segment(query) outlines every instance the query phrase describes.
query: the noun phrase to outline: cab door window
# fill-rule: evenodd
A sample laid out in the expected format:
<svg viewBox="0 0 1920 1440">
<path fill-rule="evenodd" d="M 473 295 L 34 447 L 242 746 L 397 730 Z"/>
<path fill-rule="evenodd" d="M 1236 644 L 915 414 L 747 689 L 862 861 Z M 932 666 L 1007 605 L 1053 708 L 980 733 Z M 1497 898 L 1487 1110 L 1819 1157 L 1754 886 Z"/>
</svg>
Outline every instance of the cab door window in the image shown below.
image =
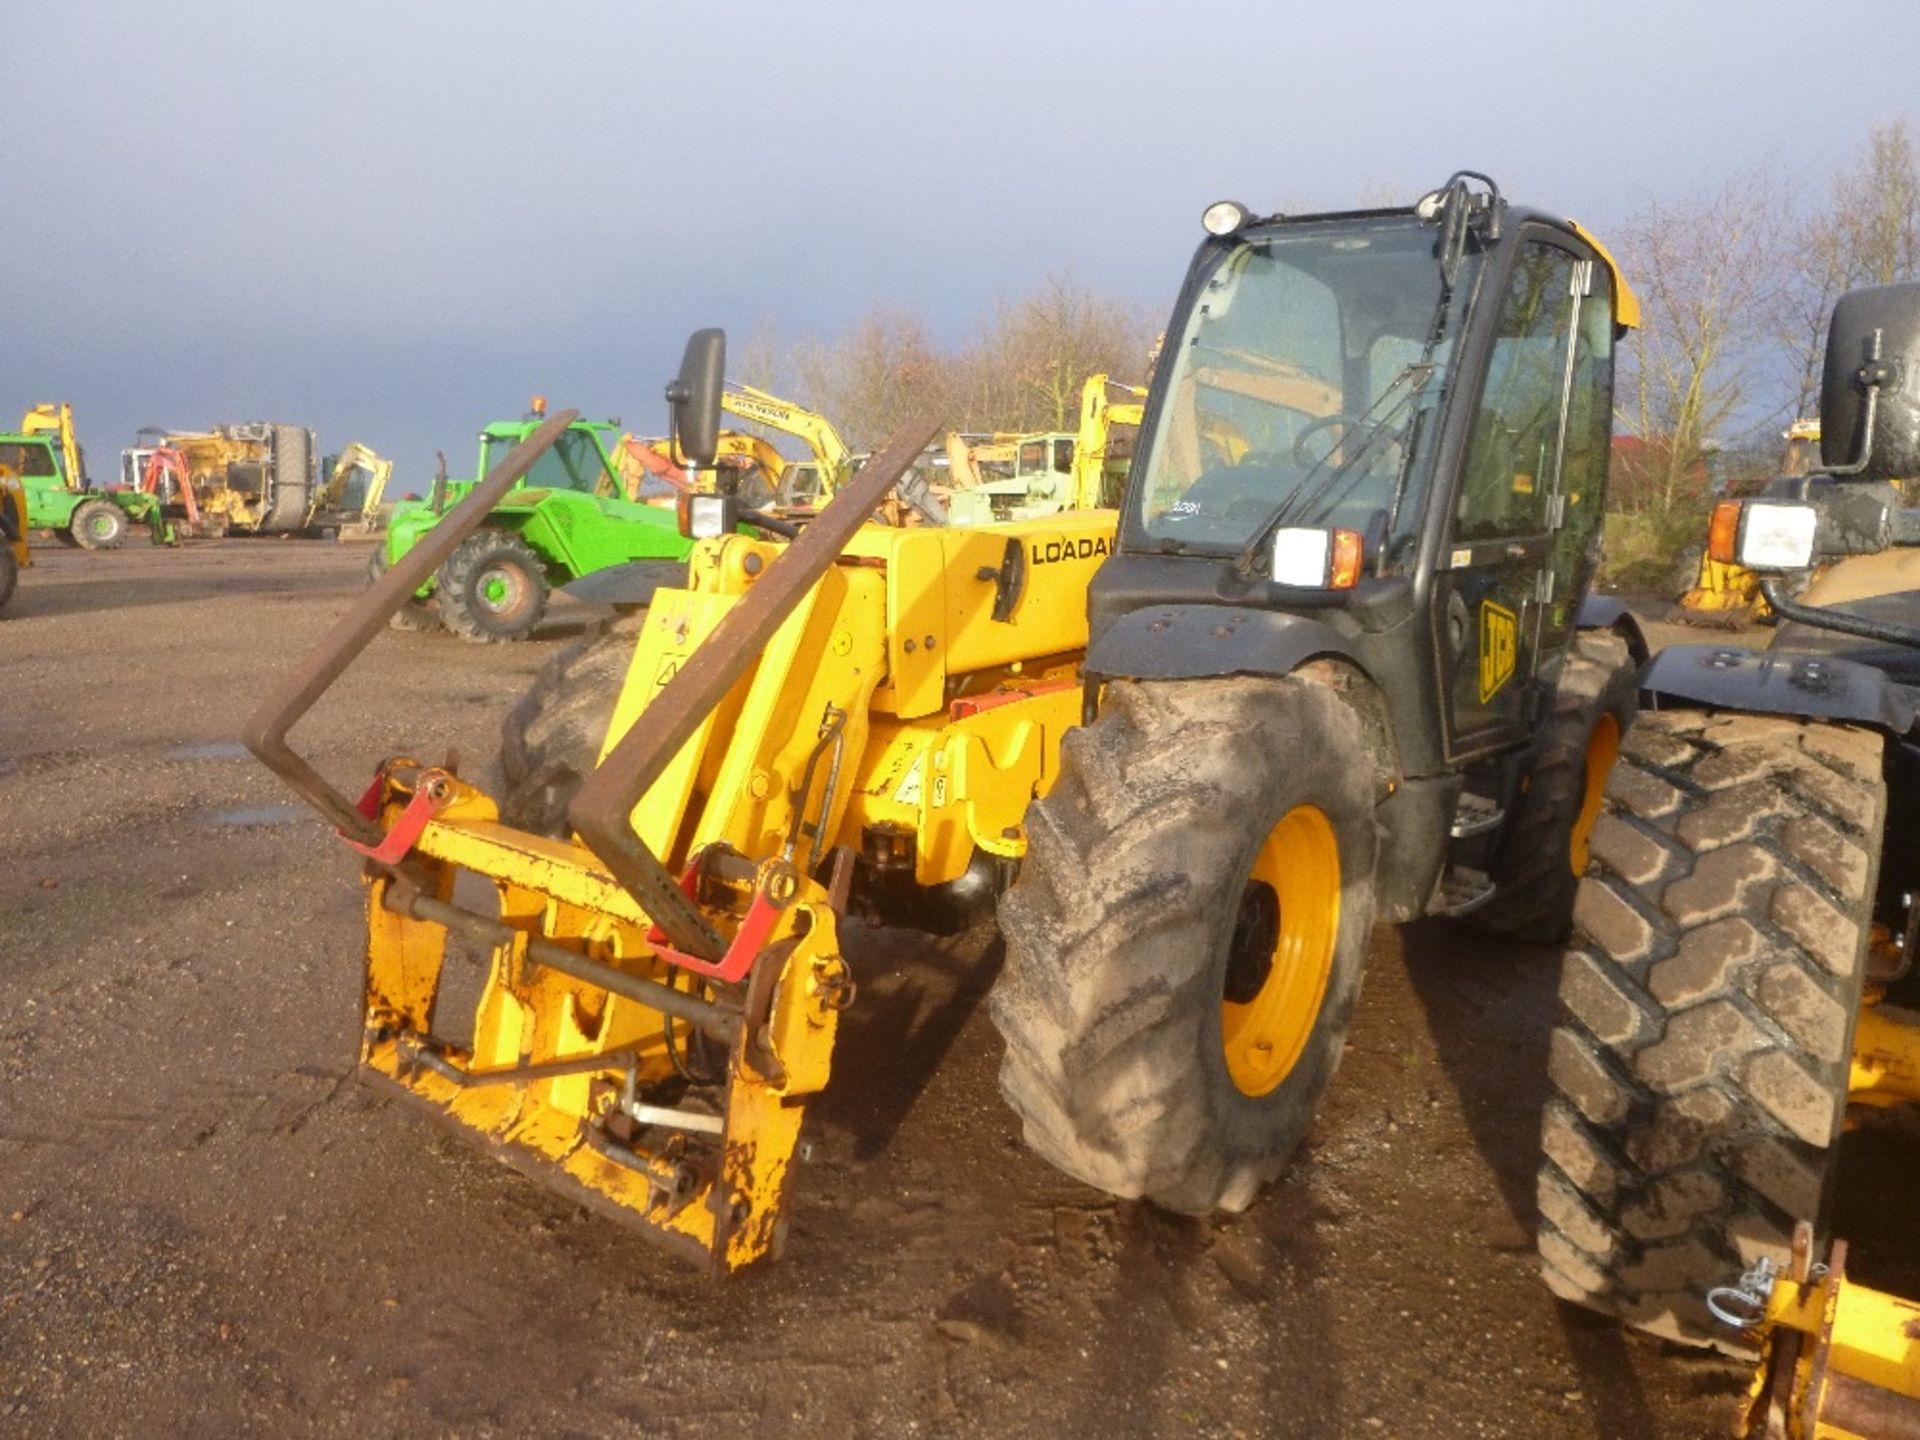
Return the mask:
<svg viewBox="0 0 1920 1440">
<path fill-rule="evenodd" d="M 1537 535 L 1548 529 L 1549 500 L 1557 478 L 1563 401 L 1568 377 L 1568 356 L 1575 306 L 1573 278 L 1578 261 L 1564 250 L 1534 243 L 1522 252 L 1509 287 L 1479 407 L 1475 416 L 1455 516 L 1455 541 L 1471 542 Z"/>
</svg>

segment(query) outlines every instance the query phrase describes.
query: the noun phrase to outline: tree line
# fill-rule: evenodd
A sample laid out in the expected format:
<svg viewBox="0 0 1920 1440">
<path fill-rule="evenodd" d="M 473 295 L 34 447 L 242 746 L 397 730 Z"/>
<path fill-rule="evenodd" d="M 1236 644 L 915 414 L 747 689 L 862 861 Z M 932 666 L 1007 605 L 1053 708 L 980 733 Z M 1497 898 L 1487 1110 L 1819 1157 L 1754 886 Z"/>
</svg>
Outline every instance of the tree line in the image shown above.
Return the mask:
<svg viewBox="0 0 1920 1440">
<path fill-rule="evenodd" d="M 1802 176 L 1789 183 L 1771 166 L 1748 171 L 1675 200 L 1649 200 L 1606 237 L 1642 305 L 1642 325 L 1622 345 L 1616 388 L 1615 435 L 1633 438 L 1617 449 L 1608 508 L 1690 536 L 1716 491 L 1749 489 L 1779 470 L 1787 424 L 1816 414 L 1826 325 L 1834 300 L 1847 289 L 1920 277 L 1920 173 L 1907 124 L 1898 119 L 1872 129 L 1864 146 L 1808 197 Z M 876 446 L 909 414 L 930 406 L 962 430 L 1028 432 L 1073 429 L 1082 381 L 1095 372 L 1134 384 L 1144 382 L 1160 312 L 1092 292 L 1068 276 L 1053 276 L 1031 294 L 994 303 L 959 343 L 940 343 L 920 313 L 897 305 L 874 308 L 836 338 L 786 345 L 768 328 L 746 340 L 732 366 L 737 378 L 792 397 L 832 418 L 855 449 Z"/>
<path fill-rule="evenodd" d="M 1899 120 L 1872 129 L 1863 148 L 1806 201 L 1770 167 L 1747 172 L 1677 202 L 1650 202 L 1620 229 L 1615 253 L 1643 303 L 1643 327 L 1625 343 L 1619 371 L 1616 430 L 1640 441 L 1612 476 L 1610 508 L 1628 514 L 1691 520 L 1716 490 L 1745 491 L 1779 471 L 1783 430 L 1796 418 L 1816 418 L 1827 325 L 1834 301 L 1848 289 L 1920 278 L 1920 176 L 1908 127 Z"/>
</svg>

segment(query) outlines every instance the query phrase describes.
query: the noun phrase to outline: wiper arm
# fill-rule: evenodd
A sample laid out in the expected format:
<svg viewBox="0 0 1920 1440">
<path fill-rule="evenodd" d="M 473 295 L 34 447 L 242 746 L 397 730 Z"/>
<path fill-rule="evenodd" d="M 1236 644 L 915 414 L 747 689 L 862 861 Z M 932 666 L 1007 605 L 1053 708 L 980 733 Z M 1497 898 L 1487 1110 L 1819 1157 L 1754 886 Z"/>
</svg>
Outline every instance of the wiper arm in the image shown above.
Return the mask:
<svg viewBox="0 0 1920 1440">
<path fill-rule="evenodd" d="M 1311 483 L 1327 466 L 1333 451 L 1322 457 L 1303 478 L 1302 485 L 1283 497 L 1250 536 L 1236 558 L 1235 567 L 1242 574 L 1251 574 L 1260 547 L 1285 520 L 1322 500 L 1334 484 L 1375 450 L 1399 412 L 1410 404 L 1436 367 L 1424 359 L 1406 365 L 1356 420 L 1356 428 L 1362 423 L 1371 425 L 1363 442 L 1336 467 L 1328 471 L 1315 487 Z M 1377 419 L 1371 418 L 1403 389 L 1407 390 Z M 1408 382 L 1418 377 L 1422 384 L 1408 389 Z M 1343 434 L 1340 448 L 1344 448 L 1346 438 Z"/>
</svg>

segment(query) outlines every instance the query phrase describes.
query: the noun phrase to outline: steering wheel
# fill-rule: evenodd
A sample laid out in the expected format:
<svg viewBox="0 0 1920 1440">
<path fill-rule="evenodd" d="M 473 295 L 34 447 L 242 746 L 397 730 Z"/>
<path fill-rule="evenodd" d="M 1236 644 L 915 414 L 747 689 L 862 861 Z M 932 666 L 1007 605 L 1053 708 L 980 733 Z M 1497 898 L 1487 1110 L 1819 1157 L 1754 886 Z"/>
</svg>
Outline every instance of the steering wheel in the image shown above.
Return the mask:
<svg viewBox="0 0 1920 1440">
<path fill-rule="evenodd" d="M 1325 456 L 1313 457 L 1306 451 L 1305 442 L 1312 436 L 1324 430 L 1337 426 L 1342 427 L 1341 444 L 1345 443 L 1347 432 L 1369 424 L 1364 416 L 1346 413 L 1338 413 L 1313 420 L 1297 434 L 1292 447 L 1293 457 L 1296 463 L 1310 468 L 1324 461 Z"/>
</svg>

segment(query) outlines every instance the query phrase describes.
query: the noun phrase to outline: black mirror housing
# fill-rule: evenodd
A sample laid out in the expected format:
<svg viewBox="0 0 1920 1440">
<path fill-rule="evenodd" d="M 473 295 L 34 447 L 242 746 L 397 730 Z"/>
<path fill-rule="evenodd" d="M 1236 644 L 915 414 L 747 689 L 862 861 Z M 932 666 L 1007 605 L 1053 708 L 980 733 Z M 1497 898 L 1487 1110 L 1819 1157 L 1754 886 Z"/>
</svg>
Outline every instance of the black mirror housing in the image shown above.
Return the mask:
<svg viewBox="0 0 1920 1440">
<path fill-rule="evenodd" d="M 1821 453 L 1823 464 L 1835 473 L 1881 481 L 1920 476 L 1920 281 L 1851 290 L 1837 301 L 1828 334 L 1821 393 Z M 1865 424 L 1871 408 L 1873 434 L 1868 437 Z M 1869 408 L 1870 381 L 1877 392 Z M 1857 465 L 1865 450 L 1865 465 Z"/>
<path fill-rule="evenodd" d="M 695 331 L 689 338 L 678 376 L 667 388 L 672 430 L 679 449 L 690 465 L 700 468 L 710 467 L 716 460 L 725 372 L 725 331 L 717 327 Z"/>
</svg>

